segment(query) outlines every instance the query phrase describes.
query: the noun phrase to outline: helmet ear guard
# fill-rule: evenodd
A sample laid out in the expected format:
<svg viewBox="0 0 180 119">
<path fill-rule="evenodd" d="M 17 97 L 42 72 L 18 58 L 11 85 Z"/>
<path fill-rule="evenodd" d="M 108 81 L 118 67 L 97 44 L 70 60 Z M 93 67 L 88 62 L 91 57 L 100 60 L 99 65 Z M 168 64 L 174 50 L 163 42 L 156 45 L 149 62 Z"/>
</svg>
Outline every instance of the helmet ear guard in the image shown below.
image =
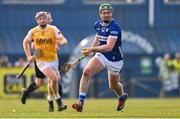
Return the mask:
<svg viewBox="0 0 180 119">
<path fill-rule="evenodd" d="M 107 3 L 104 3 L 100 5 L 99 8 L 99 13 L 100 13 L 104 10 L 110 10 L 112 13 L 113 9 L 111 5 Z"/>
</svg>

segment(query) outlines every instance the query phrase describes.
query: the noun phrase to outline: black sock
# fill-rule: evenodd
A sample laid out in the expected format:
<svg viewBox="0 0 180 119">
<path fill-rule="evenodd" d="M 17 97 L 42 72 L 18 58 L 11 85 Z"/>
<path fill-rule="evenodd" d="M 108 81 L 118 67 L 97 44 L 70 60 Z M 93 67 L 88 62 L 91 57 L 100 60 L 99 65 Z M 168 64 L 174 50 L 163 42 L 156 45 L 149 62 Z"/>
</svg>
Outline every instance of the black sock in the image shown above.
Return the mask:
<svg viewBox="0 0 180 119">
<path fill-rule="evenodd" d="M 59 87 L 59 94 L 61 97 L 62 99 L 62 86 L 59 82 L 58 89 Z"/>
<path fill-rule="evenodd" d="M 48 101 L 48 102 L 50 106 L 50 107 L 54 107 L 53 102 L 54 101 Z"/>
<path fill-rule="evenodd" d="M 32 82 L 27 89 L 27 92 L 26 90 L 27 96 L 29 94 L 38 88 L 35 82 Z"/>
<path fill-rule="evenodd" d="M 57 98 L 59 99 L 56 99 L 57 105 L 60 106 L 62 105 L 62 101 L 61 98 Z"/>
</svg>

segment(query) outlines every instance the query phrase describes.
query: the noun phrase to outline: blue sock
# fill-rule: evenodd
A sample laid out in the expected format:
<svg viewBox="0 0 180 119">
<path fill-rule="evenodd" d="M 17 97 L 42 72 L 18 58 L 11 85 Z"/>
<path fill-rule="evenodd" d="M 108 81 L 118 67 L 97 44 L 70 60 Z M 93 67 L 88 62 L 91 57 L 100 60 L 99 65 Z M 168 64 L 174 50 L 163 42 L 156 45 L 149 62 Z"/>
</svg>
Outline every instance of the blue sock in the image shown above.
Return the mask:
<svg viewBox="0 0 180 119">
<path fill-rule="evenodd" d="M 119 96 L 119 101 L 123 101 L 128 98 L 126 97 L 129 96 L 125 93 L 124 92 L 122 96 Z"/>
<path fill-rule="evenodd" d="M 87 93 L 81 92 L 79 92 L 79 99 L 82 103 L 83 104 L 84 104 L 84 100 L 86 96 Z"/>
</svg>

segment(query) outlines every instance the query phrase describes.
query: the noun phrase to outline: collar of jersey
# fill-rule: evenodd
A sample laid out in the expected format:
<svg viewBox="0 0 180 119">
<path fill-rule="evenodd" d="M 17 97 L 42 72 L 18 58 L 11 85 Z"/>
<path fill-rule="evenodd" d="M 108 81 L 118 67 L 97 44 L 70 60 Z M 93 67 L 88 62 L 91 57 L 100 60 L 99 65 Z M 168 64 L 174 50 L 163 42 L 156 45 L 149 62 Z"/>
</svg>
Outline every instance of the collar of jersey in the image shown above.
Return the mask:
<svg viewBox="0 0 180 119">
<path fill-rule="evenodd" d="M 108 26 L 112 23 L 113 19 L 112 19 L 110 23 L 105 25 L 101 22 L 103 21 L 100 21 L 100 24 L 103 26 Z"/>
</svg>

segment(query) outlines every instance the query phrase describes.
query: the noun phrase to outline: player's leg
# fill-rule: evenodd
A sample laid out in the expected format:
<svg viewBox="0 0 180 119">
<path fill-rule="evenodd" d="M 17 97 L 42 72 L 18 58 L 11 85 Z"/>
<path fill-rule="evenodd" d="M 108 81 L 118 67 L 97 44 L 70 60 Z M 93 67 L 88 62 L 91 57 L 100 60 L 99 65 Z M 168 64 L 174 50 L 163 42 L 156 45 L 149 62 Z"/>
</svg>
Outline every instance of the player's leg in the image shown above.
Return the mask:
<svg viewBox="0 0 180 119">
<path fill-rule="evenodd" d="M 61 97 L 59 94 L 58 89 L 58 81 L 60 77 L 58 75 L 55 71 L 48 67 L 44 69 L 43 72 L 49 79 L 50 81 L 50 85 L 49 83 L 50 88 L 54 95 L 57 103 L 58 105 L 58 111 L 61 111 L 67 108 L 67 106 L 63 105 Z"/>
<path fill-rule="evenodd" d="M 119 64 L 119 69 L 120 70 L 115 70 L 118 69 L 118 68 L 113 69 L 114 67 L 117 66 L 118 66 L 118 65 L 116 65 L 112 67 L 109 67 L 111 68 L 107 67 L 109 68 L 108 73 L 108 75 L 109 87 L 114 90 L 114 91 L 118 96 L 119 97 L 118 100 L 117 111 L 119 111 L 123 109 L 125 105 L 125 102 L 128 96 L 126 93 L 124 93 L 122 84 L 119 82 L 120 78 L 119 72 L 121 69 L 121 64 L 120 66 Z"/>
<path fill-rule="evenodd" d="M 77 110 L 78 112 L 82 112 L 84 101 L 85 98 L 88 90 L 89 84 L 89 79 L 90 77 L 103 69 L 104 69 L 104 65 L 95 57 L 93 57 L 88 63 L 84 69 L 83 72 L 80 82 L 79 95 L 79 100 L 78 102 L 73 104 L 72 107 L 73 108 Z"/>
<path fill-rule="evenodd" d="M 49 104 L 49 108 L 48 111 L 50 112 L 54 112 L 54 108 L 53 99 L 53 91 L 51 89 L 50 83 L 51 83 L 49 79 L 48 80 L 48 94 L 47 99 Z"/>
<path fill-rule="evenodd" d="M 61 80 L 60 78 L 58 81 L 58 88 L 59 94 L 61 97 L 62 99 L 63 92 L 62 91 L 62 87 Z M 60 64 L 58 62 L 58 70 L 59 76 L 61 79 L 60 73 Z M 58 56 L 58 61 L 60 61 L 59 54 Z"/>
<path fill-rule="evenodd" d="M 108 78 L 109 84 L 109 88 L 115 91 L 115 93 L 119 96 L 123 95 L 124 91 L 123 92 L 123 87 L 121 83 L 119 81 L 120 77 L 119 79 L 120 76 L 118 75 L 113 75 L 109 70 L 108 73 Z"/>
<path fill-rule="evenodd" d="M 26 104 L 26 100 L 30 93 L 32 92 L 43 85 L 44 82 L 43 79 L 36 78 L 35 81 L 32 82 L 28 87 L 29 88 L 24 88 L 22 92 L 22 95 L 21 100 L 22 104 Z"/>
<path fill-rule="evenodd" d="M 52 85 L 51 82 L 52 84 L 51 80 L 48 79 L 48 95 L 47 100 L 48 98 L 49 107 L 48 111 L 51 112 L 55 111 L 54 110 L 53 98 L 54 96 L 53 97 L 53 92 L 50 85 Z M 65 105 L 61 102 L 63 106 L 64 105 L 63 107 L 62 105 L 63 109 L 65 109 L 67 108 L 67 105 Z M 61 97 L 62 93 L 61 93 L 60 97 L 63 98 Z M 62 110 L 61 108 L 60 110 Z M 58 88 L 59 90 L 59 87 Z"/>
<path fill-rule="evenodd" d="M 30 84 L 26 90 L 26 88 L 22 90 L 24 91 L 22 93 L 21 100 L 22 104 L 25 104 L 26 102 L 26 100 L 29 94 L 35 90 L 40 87 L 44 84 L 44 80 L 45 76 L 39 69 L 37 66 L 36 61 L 34 62 L 35 66 L 35 71 L 36 77 L 35 81 Z"/>
<path fill-rule="evenodd" d="M 62 98 L 63 93 L 62 90 L 62 86 L 60 81 L 58 81 L 58 88 L 59 94 Z"/>
<path fill-rule="evenodd" d="M 61 82 L 61 76 L 59 71 L 56 73 L 59 79 L 57 83 L 58 85 L 58 92 L 62 100 L 62 86 L 60 80 Z M 62 107 L 63 109 L 67 109 L 67 105 L 64 105 L 62 101 L 61 104 L 62 102 Z M 60 109 L 60 111 L 61 111 L 61 110 Z"/>
<path fill-rule="evenodd" d="M 114 91 L 118 96 L 119 97 L 118 100 L 117 111 L 119 111 L 123 109 L 125 105 L 125 101 L 127 100 L 128 95 L 125 93 L 124 93 L 122 84 L 119 82 L 119 80 L 120 76 L 118 75 L 113 75 L 109 70 L 108 73 L 108 77 L 109 83 L 109 87 L 114 90 Z"/>
</svg>

